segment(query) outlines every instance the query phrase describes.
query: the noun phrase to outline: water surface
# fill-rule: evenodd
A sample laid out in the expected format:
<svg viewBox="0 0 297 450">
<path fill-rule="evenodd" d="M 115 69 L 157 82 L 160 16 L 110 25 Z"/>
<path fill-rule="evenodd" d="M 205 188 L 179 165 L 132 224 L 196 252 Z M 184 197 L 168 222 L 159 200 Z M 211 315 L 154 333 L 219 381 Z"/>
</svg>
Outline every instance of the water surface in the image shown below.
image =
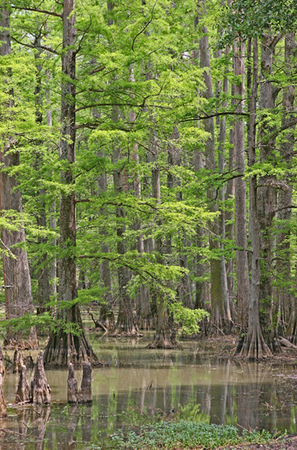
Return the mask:
<svg viewBox="0 0 297 450">
<path fill-rule="evenodd" d="M 99 358 L 107 362 L 109 366 L 93 370 L 92 375 L 93 404 L 89 406 L 82 405 L 72 406 L 67 405 L 67 370 L 52 370 L 46 372 L 48 382 L 51 388 L 52 404 L 48 407 L 41 407 L 34 405 L 23 407 L 13 405 L 18 379 L 18 374 L 6 374 L 4 385 L 4 393 L 6 401 L 9 405 L 7 418 L 0 421 L 0 449 L 71 449 L 93 448 L 92 444 L 105 449 L 107 438 L 120 428 L 126 429 L 131 426 L 138 428 L 143 423 L 177 417 L 190 418 L 210 423 L 236 425 L 241 429 L 265 429 L 271 431 L 278 430 L 296 434 L 297 376 L 297 364 L 276 364 L 242 363 L 215 356 L 216 348 L 206 349 L 202 342 L 184 341 L 182 350 L 145 350 L 146 339 L 137 341 L 113 340 L 102 340 L 97 336 L 92 336 L 92 344 Z M 33 376 L 33 368 L 28 373 L 29 382 Z M 81 379 L 81 371 L 76 371 L 79 384 Z"/>
</svg>

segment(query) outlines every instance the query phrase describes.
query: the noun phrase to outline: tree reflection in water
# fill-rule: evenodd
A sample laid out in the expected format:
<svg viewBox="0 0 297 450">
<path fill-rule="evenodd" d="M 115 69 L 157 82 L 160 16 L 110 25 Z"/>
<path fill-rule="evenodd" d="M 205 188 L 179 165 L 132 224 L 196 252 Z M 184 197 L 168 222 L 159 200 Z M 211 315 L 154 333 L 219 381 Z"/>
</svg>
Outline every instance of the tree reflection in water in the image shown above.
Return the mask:
<svg viewBox="0 0 297 450">
<path fill-rule="evenodd" d="M 0 450 L 61 449 L 83 449 L 88 444 L 103 445 L 105 440 L 118 429 L 126 430 L 130 427 L 139 432 L 142 424 L 178 417 L 219 424 L 237 424 L 240 429 L 288 430 L 292 433 L 296 433 L 296 417 L 297 382 L 292 375 L 295 369 L 292 365 L 272 366 L 265 364 L 252 364 L 236 362 L 226 359 L 211 359 L 207 356 L 189 350 L 151 351 L 128 347 L 118 348 L 113 345 L 112 354 L 119 362 L 118 367 L 111 366 L 93 371 L 93 405 L 67 405 L 67 371 L 48 371 L 47 377 L 52 390 L 52 404 L 46 407 L 34 405 L 24 406 L 9 406 L 7 419 L 0 421 Z M 13 402 L 16 386 L 15 374 L 6 374 L 4 392 L 8 402 Z M 82 373 L 77 372 L 78 384 Z"/>
</svg>

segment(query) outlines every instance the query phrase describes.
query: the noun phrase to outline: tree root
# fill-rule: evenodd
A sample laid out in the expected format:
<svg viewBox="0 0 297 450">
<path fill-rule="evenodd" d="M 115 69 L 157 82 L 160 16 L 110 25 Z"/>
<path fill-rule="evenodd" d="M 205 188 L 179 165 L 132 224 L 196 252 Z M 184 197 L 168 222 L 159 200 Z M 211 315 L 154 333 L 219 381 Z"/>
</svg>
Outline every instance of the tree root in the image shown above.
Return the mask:
<svg viewBox="0 0 297 450">
<path fill-rule="evenodd" d="M 80 336 L 73 335 L 72 333 L 65 334 L 61 329 L 60 332 L 55 335 L 53 332 L 46 347 L 44 355 L 44 363 L 46 367 L 68 367 L 70 362 L 72 363 L 74 367 L 81 367 L 83 362 L 88 362 L 95 366 L 101 367 L 105 365 L 104 361 L 99 361 L 88 341 L 83 331 Z"/>
<path fill-rule="evenodd" d="M 120 338 L 123 337 L 129 337 L 138 338 L 143 337 L 143 333 L 142 335 L 137 329 L 133 327 L 131 330 L 125 330 L 118 328 L 116 328 L 112 331 L 108 333 L 108 337 Z"/>
<path fill-rule="evenodd" d="M 176 340 L 174 336 L 168 336 L 156 334 L 153 341 L 146 346 L 146 348 L 151 349 L 175 349 L 180 348 L 180 346 Z"/>
<path fill-rule="evenodd" d="M 255 327 L 250 333 L 247 333 L 241 341 L 239 340 L 235 354 L 236 355 L 242 358 L 246 358 L 250 360 L 260 360 L 268 356 L 272 356 L 272 353 L 268 346 L 265 342 L 259 327 Z"/>
</svg>

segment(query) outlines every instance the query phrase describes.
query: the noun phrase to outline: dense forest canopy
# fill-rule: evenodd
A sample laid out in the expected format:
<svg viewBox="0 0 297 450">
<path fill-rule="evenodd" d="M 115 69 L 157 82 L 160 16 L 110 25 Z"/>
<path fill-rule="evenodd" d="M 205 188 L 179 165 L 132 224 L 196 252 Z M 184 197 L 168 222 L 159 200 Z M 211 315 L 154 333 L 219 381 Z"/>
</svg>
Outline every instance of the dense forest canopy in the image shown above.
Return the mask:
<svg viewBox="0 0 297 450">
<path fill-rule="evenodd" d="M 140 336 L 143 329 L 156 330 L 150 347 L 175 348 L 177 334 L 238 334 L 237 353 L 244 357 L 258 358 L 279 350 L 280 339 L 296 340 L 296 301 L 295 126 L 296 42 L 294 34 L 296 11 L 295 1 L 206 0 L 175 2 L 153 0 L 124 2 L 31 0 L 10 2 L 1 0 L 0 92 L 1 162 L 0 191 L 3 298 L 6 317 L 5 346 L 38 346 L 38 336 L 46 325 L 50 336 L 45 352 L 45 364 L 61 365 L 89 360 L 95 365 L 98 361 L 83 331 L 80 306 L 88 310 L 96 326 L 113 335 Z"/>
</svg>

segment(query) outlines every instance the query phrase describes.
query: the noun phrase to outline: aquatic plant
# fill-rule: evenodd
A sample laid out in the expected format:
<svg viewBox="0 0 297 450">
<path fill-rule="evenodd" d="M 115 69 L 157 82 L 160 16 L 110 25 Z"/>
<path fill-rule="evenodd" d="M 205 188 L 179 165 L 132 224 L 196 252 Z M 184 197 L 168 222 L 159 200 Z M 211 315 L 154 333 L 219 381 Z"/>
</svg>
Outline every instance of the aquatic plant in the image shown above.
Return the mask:
<svg viewBox="0 0 297 450">
<path fill-rule="evenodd" d="M 262 432 L 256 431 L 250 432 L 244 431 L 241 435 L 235 426 L 229 425 L 226 426 L 193 422 L 191 421 L 181 420 L 179 421 L 164 421 L 150 427 L 146 426 L 142 426 L 140 435 L 130 429 L 125 435 L 121 430 L 117 432 L 111 437 L 114 447 L 120 449 L 146 450 L 155 449 L 165 449 L 167 450 L 179 448 L 190 449 L 199 446 L 206 449 L 211 449 L 228 445 L 236 445 L 243 442 L 256 443 L 267 443 L 272 439 L 272 435 L 268 432 L 264 430 Z"/>
</svg>

